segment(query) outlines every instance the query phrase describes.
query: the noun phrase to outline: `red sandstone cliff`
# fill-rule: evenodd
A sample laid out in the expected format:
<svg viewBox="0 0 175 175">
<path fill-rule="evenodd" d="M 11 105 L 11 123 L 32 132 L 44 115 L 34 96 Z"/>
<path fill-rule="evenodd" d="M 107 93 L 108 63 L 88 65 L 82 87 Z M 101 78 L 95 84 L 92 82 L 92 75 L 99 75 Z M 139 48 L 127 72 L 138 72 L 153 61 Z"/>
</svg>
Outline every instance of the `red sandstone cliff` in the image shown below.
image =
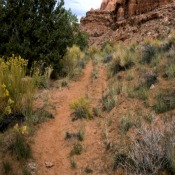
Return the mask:
<svg viewBox="0 0 175 175">
<path fill-rule="evenodd" d="M 151 24 L 150 27 L 148 23 L 149 28 L 143 28 L 146 34 L 146 29 L 149 30 L 154 27 L 158 28 L 158 33 L 164 32 L 163 27 L 167 31 L 164 33 L 168 33 L 169 29 L 167 29 L 166 24 L 163 22 L 167 23 L 170 29 L 175 28 L 175 2 L 172 0 L 103 0 L 101 6 L 99 10 L 94 10 L 87 12 L 86 17 L 81 19 L 81 30 L 86 31 L 90 34 L 90 44 L 95 43 L 99 44 L 101 42 L 108 40 L 117 40 L 127 38 L 123 31 L 131 33 L 127 31 L 133 30 L 136 35 L 139 31 L 139 27 L 141 29 L 147 22 Z M 139 34 L 144 35 L 141 30 Z M 156 20 L 154 25 L 152 21 Z"/>
</svg>

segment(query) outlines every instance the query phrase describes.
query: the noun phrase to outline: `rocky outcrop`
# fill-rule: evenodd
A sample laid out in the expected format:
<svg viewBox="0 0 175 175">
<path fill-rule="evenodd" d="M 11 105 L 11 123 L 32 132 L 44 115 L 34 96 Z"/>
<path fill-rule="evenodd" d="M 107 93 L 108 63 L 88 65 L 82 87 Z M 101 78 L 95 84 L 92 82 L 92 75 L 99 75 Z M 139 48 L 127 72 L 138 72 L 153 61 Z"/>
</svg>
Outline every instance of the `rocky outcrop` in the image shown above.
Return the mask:
<svg viewBox="0 0 175 175">
<path fill-rule="evenodd" d="M 86 17 L 85 18 L 81 18 L 81 29 L 84 31 L 88 32 L 91 35 L 89 36 L 97 37 L 103 35 L 108 28 L 110 28 L 113 23 L 112 14 L 110 11 L 101 11 L 93 10 L 95 11 L 90 11 L 86 13 Z"/>
<path fill-rule="evenodd" d="M 115 14 L 124 17 L 122 18 L 127 18 L 134 15 L 138 15 L 144 13 L 145 13 L 154 9 L 160 6 L 168 3 L 172 1 L 173 0 L 103 0 L 100 9 L 102 11 L 114 11 L 117 13 Z"/>
<path fill-rule="evenodd" d="M 171 0 L 103 0 L 101 6 L 99 10 L 92 10 L 86 13 L 86 17 L 82 18 L 80 22 L 81 22 L 81 29 L 89 33 L 90 37 L 90 44 L 94 43 L 103 41 L 101 38 L 107 38 L 104 40 L 115 39 L 116 33 L 121 33 L 125 30 L 133 30 L 134 32 L 138 32 L 138 28 L 143 25 L 147 22 L 154 20 L 161 21 L 161 19 L 163 24 L 163 18 L 168 18 L 167 23 L 171 23 L 172 29 L 175 24 L 175 20 L 173 19 L 175 14 L 175 2 Z M 116 38 L 120 38 L 123 40 L 127 39 L 126 34 Z M 114 35 L 115 32 L 115 37 Z M 170 21 L 171 18 L 171 22 Z"/>
</svg>

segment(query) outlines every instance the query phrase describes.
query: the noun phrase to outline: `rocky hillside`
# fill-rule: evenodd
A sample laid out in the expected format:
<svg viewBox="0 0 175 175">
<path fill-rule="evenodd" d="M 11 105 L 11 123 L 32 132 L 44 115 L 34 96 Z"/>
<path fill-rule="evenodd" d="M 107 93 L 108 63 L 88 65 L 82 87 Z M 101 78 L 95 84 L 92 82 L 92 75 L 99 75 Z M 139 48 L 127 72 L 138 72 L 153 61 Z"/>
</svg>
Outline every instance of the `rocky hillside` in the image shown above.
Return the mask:
<svg viewBox="0 0 175 175">
<path fill-rule="evenodd" d="M 91 10 L 87 13 L 85 18 L 81 18 L 81 29 L 89 33 L 90 37 L 90 44 L 95 44 L 100 45 L 106 41 L 113 40 L 117 41 L 120 40 L 128 42 L 133 39 L 139 42 L 143 40 L 146 37 L 159 38 L 163 36 L 167 36 L 171 29 L 175 28 L 175 2 L 171 0 L 144 0 L 140 1 L 136 0 L 103 0 L 100 9 L 96 10 Z"/>
</svg>

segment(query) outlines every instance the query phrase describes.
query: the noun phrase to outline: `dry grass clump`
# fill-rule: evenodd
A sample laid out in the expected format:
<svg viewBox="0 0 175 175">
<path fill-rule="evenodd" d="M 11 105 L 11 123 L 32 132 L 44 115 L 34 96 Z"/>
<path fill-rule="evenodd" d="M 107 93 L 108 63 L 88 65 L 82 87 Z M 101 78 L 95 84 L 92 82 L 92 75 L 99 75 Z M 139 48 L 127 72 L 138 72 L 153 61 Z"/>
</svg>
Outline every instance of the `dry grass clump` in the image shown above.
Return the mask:
<svg viewBox="0 0 175 175">
<path fill-rule="evenodd" d="M 171 110 L 175 108 L 175 91 L 170 89 L 162 89 L 158 91 L 155 97 L 155 103 L 154 108 L 157 113 L 161 113 Z"/>
<path fill-rule="evenodd" d="M 112 85 L 107 91 L 105 95 L 103 95 L 102 100 L 102 110 L 105 111 L 109 112 L 115 107 L 116 103 L 116 101 L 117 89 L 115 85 Z"/>
<path fill-rule="evenodd" d="M 94 55 L 100 52 L 100 49 L 95 45 L 93 45 L 89 47 L 87 52 L 88 52 L 89 55 L 92 59 Z"/>
<path fill-rule="evenodd" d="M 131 51 L 129 50 L 131 49 L 122 46 L 118 46 L 118 47 L 114 53 L 113 52 L 112 58 L 113 58 L 109 66 L 108 74 L 110 78 L 111 77 L 118 73 L 118 72 L 123 71 L 130 68 L 131 67 L 136 63 L 136 55 Z"/>
<path fill-rule="evenodd" d="M 75 111 L 73 112 L 74 116 L 74 120 L 78 119 L 82 119 L 84 118 L 88 119 L 92 119 L 93 115 L 92 117 L 91 110 L 91 104 L 88 99 L 84 98 L 85 97 L 81 97 L 71 103 L 70 106 L 71 109 Z"/>
</svg>

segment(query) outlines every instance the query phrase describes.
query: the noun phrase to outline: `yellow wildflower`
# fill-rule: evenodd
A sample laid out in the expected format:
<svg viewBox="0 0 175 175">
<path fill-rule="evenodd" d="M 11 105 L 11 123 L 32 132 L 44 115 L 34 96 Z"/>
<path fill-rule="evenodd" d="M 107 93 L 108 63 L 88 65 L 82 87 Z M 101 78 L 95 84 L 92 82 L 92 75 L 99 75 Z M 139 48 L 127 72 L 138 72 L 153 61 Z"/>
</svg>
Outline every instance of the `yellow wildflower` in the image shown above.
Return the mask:
<svg viewBox="0 0 175 175">
<path fill-rule="evenodd" d="M 21 129 L 21 133 L 24 134 L 27 132 L 27 126 L 25 125 L 26 126 L 22 126 Z"/>
<path fill-rule="evenodd" d="M 3 82 L 2 87 L 3 88 L 4 88 L 5 90 L 6 86 Z"/>
<path fill-rule="evenodd" d="M 8 104 L 10 105 L 14 103 L 14 102 L 10 97 L 8 100 Z"/>
<path fill-rule="evenodd" d="M 14 129 L 15 132 L 19 132 L 19 126 L 20 125 L 16 124 L 13 129 Z"/>
<path fill-rule="evenodd" d="M 9 96 L 9 92 L 6 88 L 5 92 L 5 96 Z"/>
<path fill-rule="evenodd" d="M 12 110 L 11 112 L 11 107 L 8 105 L 5 109 L 5 113 L 9 115 L 10 113 L 11 115 Z"/>
</svg>

